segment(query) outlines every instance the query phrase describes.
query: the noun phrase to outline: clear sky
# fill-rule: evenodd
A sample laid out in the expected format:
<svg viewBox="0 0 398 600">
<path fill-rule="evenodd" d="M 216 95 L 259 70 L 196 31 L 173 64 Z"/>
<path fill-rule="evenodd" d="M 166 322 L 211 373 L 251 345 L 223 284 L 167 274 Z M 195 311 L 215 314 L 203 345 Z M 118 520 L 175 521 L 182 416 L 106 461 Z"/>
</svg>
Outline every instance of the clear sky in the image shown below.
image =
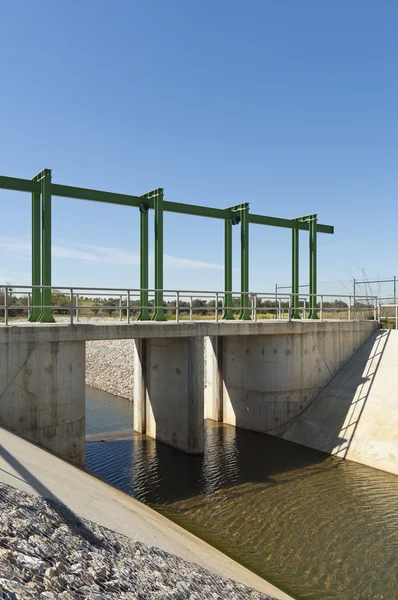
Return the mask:
<svg viewBox="0 0 398 600">
<path fill-rule="evenodd" d="M 221 207 L 248 201 L 253 212 L 290 218 L 317 212 L 322 223 L 335 225 L 335 236 L 319 235 L 319 280 L 325 282 L 347 281 L 355 277 L 391 276 L 397 274 L 398 172 L 398 3 L 394 0 L 338 0 L 329 3 L 316 0 L 140 0 L 61 0 L 2 0 L 0 8 L 0 174 L 29 179 L 44 168 L 52 168 L 53 182 L 138 195 L 158 187 L 165 187 L 165 199 Z M 53 198 L 53 284 L 100 286 L 138 286 L 139 215 L 136 209 Z M 223 289 L 223 226 L 220 221 L 165 214 L 165 288 Z M 23 283 L 30 280 L 30 197 L 26 194 L 0 191 L 0 281 Z M 290 283 L 291 231 L 251 225 L 250 290 L 273 290 L 275 283 Z M 308 283 L 308 235 L 301 234 L 301 283 Z M 239 288 L 239 227 L 234 228 L 234 290 Z"/>
</svg>

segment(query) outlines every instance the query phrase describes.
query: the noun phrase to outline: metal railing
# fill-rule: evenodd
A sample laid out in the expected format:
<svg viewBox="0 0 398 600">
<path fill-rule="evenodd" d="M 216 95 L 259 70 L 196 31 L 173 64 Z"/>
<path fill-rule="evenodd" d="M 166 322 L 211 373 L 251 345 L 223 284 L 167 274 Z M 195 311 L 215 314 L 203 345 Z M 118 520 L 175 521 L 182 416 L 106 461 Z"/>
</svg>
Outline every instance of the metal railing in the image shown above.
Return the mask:
<svg viewBox="0 0 398 600">
<path fill-rule="evenodd" d="M 114 312 L 118 314 L 119 321 L 129 323 L 142 320 L 143 312 L 145 320 L 149 320 L 157 311 L 161 310 L 161 320 L 187 321 L 210 320 L 217 322 L 225 317 L 229 319 L 274 320 L 316 319 L 323 320 L 379 320 L 380 312 L 377 296 L 319 294 L 315 295 L 315 309 L 310 300 L 314 296 L 300 293 L 294 297 L 289 293 L 275 295 L 275 292 L 258 292 L 252 293 L 188 290 L 162 290 L 163 298 L 163 306 L 155 305 L 156 289 L 141 290 L 137 289 L 42 286 L 10 285 L 0 285 L 0 322 L 7 325 L 25 320 L 37 321 L 44 312 L 48 315 L 58 321 L 72 324 L 84 321 L 115 319 Z M 51 290 L 51 305 L 33 304 L 32 298 L 47 289 Z M 142 306 L 140 300 L 142 291 L 148 292 L 148 306 Z M 225 305 L 225 298 L 229 298 L 231 305 Z M 245 296 L 249 298 L 242 302 Z"/>
</svg>

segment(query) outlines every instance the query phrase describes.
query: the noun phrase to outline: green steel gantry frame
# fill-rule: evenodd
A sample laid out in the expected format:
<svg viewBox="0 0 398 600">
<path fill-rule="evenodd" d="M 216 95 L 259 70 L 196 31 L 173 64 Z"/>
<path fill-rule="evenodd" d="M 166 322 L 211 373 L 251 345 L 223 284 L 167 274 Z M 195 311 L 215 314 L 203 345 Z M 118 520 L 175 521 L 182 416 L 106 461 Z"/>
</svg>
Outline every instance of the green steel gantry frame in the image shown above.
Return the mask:
<svg viewBox="0 0 398 600">
<path fill-rule="evenodd" d="M 163 305 L 163 215 L 164 211 L 224 220 L 225 251 L 224 256 L 224 319 L 232 319 L 232 226 L 241 224 L 241 280 L 240 319 L 250 320 L 249 276 L 249 224 L 255 224 L 292 229 L 292 318 L 300 318 L 299 309 L 299 231 L 309 231 L 309 244 L 310 318 L 318 319 L 316 292 L 317 294 L 317 233 L 334 234 L 333 226 L 319 224 L 316 214 L 294 219 L 287 219 L 251 214 L 248 202 L 223 209 L 173 202 L 164 200 L 164 190 L 159 188 L 140 196 L 136 196 L 62 185 L 52 183 L 51 170 L 45 169 L 31 180 L 0 176 L 0 189 L 32 193 L 32 286 L 50 286 L 46 289 L 32 288 L 32 304 L 34 308 L 30 320 L 36 322 L 53 322 L 51 306 L 51 209 L 53 196 L 101 202 L 139 208 L 140 214 L 140 320 L 149 320 L 149 249 L 148 245 L 149 211 L 154 210 L 154 268 L 155 310 L 152 319 L 159 321 L 165 320 Z"/>
</svg>

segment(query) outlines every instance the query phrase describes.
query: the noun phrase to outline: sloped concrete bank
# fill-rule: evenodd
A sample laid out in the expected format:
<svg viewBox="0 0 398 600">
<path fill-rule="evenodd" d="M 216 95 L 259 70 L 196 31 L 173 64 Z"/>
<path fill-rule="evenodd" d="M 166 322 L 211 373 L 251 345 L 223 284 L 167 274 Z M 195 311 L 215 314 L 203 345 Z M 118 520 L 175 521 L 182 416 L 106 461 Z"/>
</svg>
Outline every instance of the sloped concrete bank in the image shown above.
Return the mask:
<svg viewBox="0 0 398 600">
<path fill-rule="evenodd" d="M 303 413 L 284 426 L 270 433 L 288 440 L 378 469 L 398 475 L 398 330 L 376 330 L 343 367 L 325 388 Z"/>
<path fill-rule="evenodd" d="M 0 428 L 0 597 L 18 600 L 29 598 L 44 600 L 77 600 L 84 597 L 93 600 L 121 599 L 136 600 L 219 599 L 288 600 L 290 597 L 250 571 L 156 512 L 94 476 L 12 433 Z"/>
</svg>

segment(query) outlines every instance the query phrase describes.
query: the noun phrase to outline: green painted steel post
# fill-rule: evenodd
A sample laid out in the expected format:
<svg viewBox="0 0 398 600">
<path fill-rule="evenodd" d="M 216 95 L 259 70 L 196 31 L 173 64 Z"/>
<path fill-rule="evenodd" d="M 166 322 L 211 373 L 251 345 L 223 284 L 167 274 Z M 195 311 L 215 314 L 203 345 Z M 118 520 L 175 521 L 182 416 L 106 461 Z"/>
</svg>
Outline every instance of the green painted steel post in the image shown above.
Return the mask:
<svg viewBox="0 0 398 600">
<path fill-rule="evenodd" d="M 52 267 L 51 262 L 51 174 L 51 170 L 45 169 L 40 175 L 42 203 L 42 286 L 51 286 Z M 42 289 L 42 311 L 38 321 L 44 323 L 50 323 L 55 322 L 52 313 L 51 307 L 52 289 Z"/>
<path fill-rule="evenodd" d="M 300 319 L 299 306 L 299 230 L 292 229 L 292 319 Z"/>
<path fill-rule="evenodd" d="M 241 309 L 239 319 L 242 320 L 251 320 L 250 309 L 250 301 L 248 293 L 249 291 L 249 205 L 244 205 L 240 211 L 241 221 Z"/>
<path fill-rule="evenodd" d="M 309 318 L 314 319 L 318 319 L 317 302 L 316 293 L 317 295 L 317 215 L 313 215 L 309 222 L 309 235 L 310 257 L 309 265 L 310 263 L 310 306 L 311 308 Z"/>
<path fill-rule="evenodd" d="M 155 289 L 157 290 L 155 293 L 155 312 L 153 318 L 156 321 L 165 321 L 166 319 L 163 306 L 163 202 L 164 190 L 160 187 L 156 192 L 154 199 L 155 227 L 154 235 L 155 257 Z"/>
<path fill-rule="evenodd" d="M 32 193 L 32 286 L 41 286 L 41 200 L 40 193 Z M 31 314 L 29 318 L 29 322 L 37 322 L 41 314 L 41 290 L 37 288 L 32 288 L 32 292 L 31 296 L 33 308 L 31 310 Z"/>
<path fill-rule="evenodd" d="M 148 237 L 148 224 L 149 206 L 144 203 L 140 208 L 140 290 L 141 288 L 140 297 L 140 303 L 141 309 L 137 320 L 150 320 L 148 305 L 149 270 L 149 260 Z"/>
<path fill-rule="evenodd" d="M 226 217 L 224 222 L 225 224 L 225 236 L 224 243 L 225 241 L 224 260 L 224 306 L 223 319 L 233 319 L 232 300 L 232 228 L 232 224 L 230 218 Z"/>
</svg>

